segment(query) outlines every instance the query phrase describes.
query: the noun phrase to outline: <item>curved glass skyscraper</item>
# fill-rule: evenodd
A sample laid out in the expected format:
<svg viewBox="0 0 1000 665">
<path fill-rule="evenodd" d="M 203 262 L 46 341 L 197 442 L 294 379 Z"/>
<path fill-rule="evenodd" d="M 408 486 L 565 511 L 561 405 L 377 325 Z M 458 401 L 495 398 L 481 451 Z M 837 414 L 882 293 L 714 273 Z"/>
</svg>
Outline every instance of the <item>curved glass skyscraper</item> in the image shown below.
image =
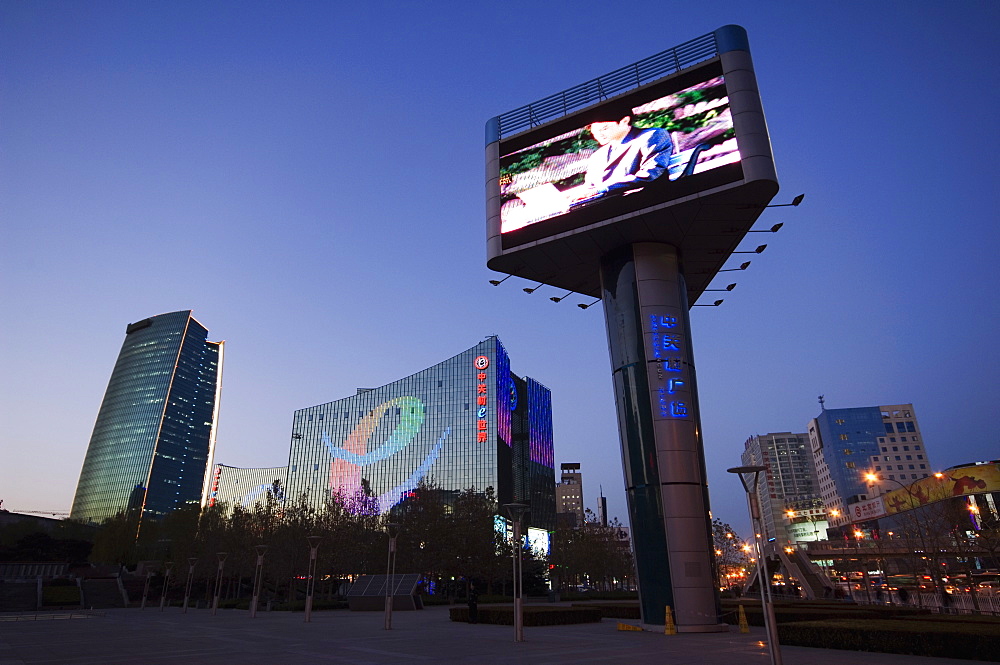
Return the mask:
<svg viewBox="0 0 1000 665">
<path fill-rule="evenodd" d="M 83 465 L 70 517 L 90 522 L 100 522 L 121 513 L 131 513 L 138 517 L 159 517 L 184 504 L 200 501 L 213 458 L 224 343 L 207 341 L 208 330 L 185 310 L 151 317 L 127 326 L 125 338 L 100 409 Z"/>
<path fill-rule="evenodd" d="M 554 529 L 555 515 L 551 397 L 549 389 L 533 379 L 512 374 L 507 352 L 493 335 L 456 356 L 387 385 L 371 389 L 359 389 L 356 395 L 294 412 L 285 498 L 296 501 L 302 498 L 319 509 L 335 494 L 348 500 L 352 510 L 384 514 L 406 500 L 422 480 L 443 491 L 447 501 L 467 489 L 493 488 L 500 503 L 519 502 L 530 504 L 529 524 L 540 529 Z"/>
</svg>

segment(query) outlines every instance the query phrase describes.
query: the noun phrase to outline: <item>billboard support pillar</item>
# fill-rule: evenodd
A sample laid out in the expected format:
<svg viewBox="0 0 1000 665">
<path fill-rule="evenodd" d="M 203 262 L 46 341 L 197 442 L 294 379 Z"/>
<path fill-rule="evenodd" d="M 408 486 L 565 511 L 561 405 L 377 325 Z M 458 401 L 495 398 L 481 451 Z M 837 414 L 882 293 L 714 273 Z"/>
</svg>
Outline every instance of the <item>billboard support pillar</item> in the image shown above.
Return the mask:
<svg viewBox="0 0 1000 665">
<path fill-rule="evenodd" d="M 643 624 L 665 625 L 665 606 L 672 606 L 679 632 L 721 632 L 729 629 L 720 619 L 721 612 L 715 578 L 709 506 L 686 290 L 679 252 L 674 246 L 661 243 L 635 243 L 606 254 L 601 261 L 601 286 L 612 371 Z"/>
</svg>

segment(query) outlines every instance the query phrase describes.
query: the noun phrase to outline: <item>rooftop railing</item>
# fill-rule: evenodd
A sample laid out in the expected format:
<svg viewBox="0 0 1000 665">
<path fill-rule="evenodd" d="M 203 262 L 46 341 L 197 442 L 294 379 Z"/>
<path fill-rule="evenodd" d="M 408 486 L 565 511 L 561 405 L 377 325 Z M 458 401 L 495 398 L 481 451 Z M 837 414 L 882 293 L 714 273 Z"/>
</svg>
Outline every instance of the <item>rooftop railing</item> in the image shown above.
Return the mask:
<svg viewBox="0 0 1000 665">
<path fill-rule="evenodd" d="M 719 53 L 714 31 L 694 39 L 563 91 L 500 115 L 498 119 L 499 137 L 509 136 L 624 92 L 714 57 Z"/>
</svg>

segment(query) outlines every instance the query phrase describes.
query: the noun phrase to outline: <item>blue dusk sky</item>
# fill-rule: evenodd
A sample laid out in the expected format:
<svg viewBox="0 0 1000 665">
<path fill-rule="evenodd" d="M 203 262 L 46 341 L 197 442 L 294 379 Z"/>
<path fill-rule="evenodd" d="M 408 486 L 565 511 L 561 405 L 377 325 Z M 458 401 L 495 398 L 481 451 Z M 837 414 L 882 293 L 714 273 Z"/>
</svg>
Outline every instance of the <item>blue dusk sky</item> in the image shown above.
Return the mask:
<svg viewBox="0 0 1000 665">
<path fill-rule="evenodd" d="M 612 514 L 627 520 L 604 322 L 600 306 L 581 311 L 579 295 L 554 304 L 552 286 L 527 296 L 518 278 L 492 288 L 485 262 L 484 125 L 487 119 L 734 22 L 747 28 L 782 188 L 775 203 L 806 193 L 802 207 L 766 210 L 756 228 L 785 223 L 780 233 L 749 235 L 742 249 L 769 244 L 746 272 L 723 274 L 713 286 L 739 282 L 721 307 L 694 308 L 692 318 L 713 513 L 747 533 L 746 503 L 738 481 L 724 470 L 739 464 L 744 442 L 753 433 L 804 431 L 822 393 L 829 408 L 913 402 L 934 468 L 1000 457 L 996 426 L 1000 389 L 997 346 L 998 142 L 1000 4 L 995 2 L 663 3 L 623 11 L 606 2 L 70 2 L 8 0 L 0 5 L 0 301 L 4 313 L 0 345 L 0 497 L 7 509 L 68 511 L 100 402 L 129 321 L 187 308 L 227 347 L 216 461 L 237 467 L 285 465 L 293 411 L 392 381 L 459 353 L 492 333 L 500 336 L 517 371 L 552 388 L 557 462 L 581 462 L 589 508 L 602 487 Z"/>
</svg>

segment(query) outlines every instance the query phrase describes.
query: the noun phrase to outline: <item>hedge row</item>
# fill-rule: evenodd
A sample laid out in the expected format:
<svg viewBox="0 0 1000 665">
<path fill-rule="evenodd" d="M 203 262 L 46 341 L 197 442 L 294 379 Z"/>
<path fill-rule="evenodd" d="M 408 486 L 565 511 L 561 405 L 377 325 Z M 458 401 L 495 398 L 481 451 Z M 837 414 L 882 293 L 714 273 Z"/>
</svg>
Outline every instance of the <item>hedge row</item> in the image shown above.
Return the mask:
<svg viewBox="0 0 1000 665">
<path fill-rule="evenodd" d="M 641 611 L 638 603 L 629 603 L 592 603 L 582 604 L 574 603 L 572 607 L 594 608 L 599 610 L 603 618 L 628 619 L 641 619 Z"/>
<path fill-rule="evenodd" d="M 778 605 L 773 608 L 778 624 L 808 621 L 839 620 L 839 619 L 878 620 L 906 617 L 911 618 L 922 615 L 930 615 L 930 610 L 914 608 L 894 608 L 884 609 L 879 606 L 860 607 L 855 605 L 829 606 L 813 605 Z M 745 614 L 750 625 L 763 626 L 763 612 L 759 603 L 749 602 L 743 604 Z M 738 624 L 738 606 L 723 606 L 723 620 L 732 625 Z"/>
<path fill-rule="evenodd" d="M 523 608 L 523 626 L 545 626 L 600 622 L 602 617 L 601 611 L 596 608 L 566 607 L 549 607 L 527 606 Z M 506 607 L 479 607 L 478 612 L 478 622 L 485 624 L 513 625 L 513 609 L 510 605 Z M 451 622 L 469 622 L 469 611 L 467 607 L 453 607 L 449 610 Z"/>
<path fill-rule="evenodd" d="M 947 621 L 936 624 L 930 621 L 915 622 L 911 619 L 850 620 L 849 619 L 787 623 L 777 625 L 781 644 L 819 648 L 891 653 L 936 657 L 1000 662 L 1000 623 L 976 622 L 968 625 Z"/>
</svg>

